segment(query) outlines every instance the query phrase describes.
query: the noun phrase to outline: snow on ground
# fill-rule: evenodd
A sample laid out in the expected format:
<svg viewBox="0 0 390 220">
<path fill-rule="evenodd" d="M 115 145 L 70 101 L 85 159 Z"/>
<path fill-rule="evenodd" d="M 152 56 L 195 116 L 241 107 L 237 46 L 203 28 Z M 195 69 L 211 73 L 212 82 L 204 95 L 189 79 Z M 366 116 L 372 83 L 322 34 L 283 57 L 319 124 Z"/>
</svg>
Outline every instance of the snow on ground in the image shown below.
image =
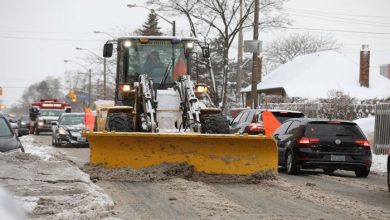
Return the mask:
<svg viewBox="0 0 390 220">
<path fill-rule="evenodd" d="M 356 122 L 365 134 L 368 139 L 370 142 L 371 146 L 373 146 L 374 140 L 374 139 L 375 117 L 373 116 L 371 117 L 358 119 L 353 122 Z M 387 155 L 377 155 L 373 154 L 371 171 L 376 172 L 387 172 Z"/>
<path fill-rule="evenodd" d="M 31 136 L 26 136 L 21 138 L 22 143 L 27 153 L 14 152 L 8 153 L 0 153 L 0 165 L 3 169 L 0 173 L 0 184 L 13 193 L 15 198 L 31 219 L 103 219 L 111 216 L 114 204 L 111 198 L 99 187 L 92 183 L 88 175 L 83 172 L 75 165 L 64 159 L 63 155 L 54 149 L 36 140 Z"/>
</svg>

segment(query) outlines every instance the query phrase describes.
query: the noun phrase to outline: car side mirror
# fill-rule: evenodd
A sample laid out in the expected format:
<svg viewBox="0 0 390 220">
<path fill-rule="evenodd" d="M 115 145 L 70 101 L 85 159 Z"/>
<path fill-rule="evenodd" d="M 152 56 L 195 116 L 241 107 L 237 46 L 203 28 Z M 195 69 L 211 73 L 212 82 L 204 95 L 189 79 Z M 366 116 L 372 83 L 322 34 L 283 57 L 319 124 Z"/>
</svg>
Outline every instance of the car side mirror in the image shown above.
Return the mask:
<svg viewBox="0 0 390 220">
<path fill-rule="evenodd" d="M 108 58 L 108 57 L 112 57 L 113 51 L 113 44 L 111 43 L 106 43 L 105 45 L 104 43 L 103 56 L 103 57 Z"/>
<path fill-rule="evenodd" d="M 58 122 L 56 121 L 52 121 L 51 124 L 53 126 L 57 126 L 58 124 Z"/>
</svg>

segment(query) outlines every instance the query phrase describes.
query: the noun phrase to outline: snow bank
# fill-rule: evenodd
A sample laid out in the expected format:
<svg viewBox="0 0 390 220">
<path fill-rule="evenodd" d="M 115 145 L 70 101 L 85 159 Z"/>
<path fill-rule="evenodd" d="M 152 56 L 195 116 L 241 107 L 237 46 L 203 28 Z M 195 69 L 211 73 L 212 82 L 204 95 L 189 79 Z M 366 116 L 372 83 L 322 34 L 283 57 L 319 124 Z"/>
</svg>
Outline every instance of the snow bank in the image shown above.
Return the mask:
<svg viewBox="0 0 390 220">
<path fill-rule="evenodd" d="M 374 140 L 375 121 L 375 117 L 373 116 L 374 117 L 363 118 L 355 120 L 354 122 L 356 122 L 365 134 L 369 141 L 372 147 L 373 146 Z M 373 154 L 371 171 L 376 172 L 387 172 L 387 155 L 377 155 Z"/>
<path fill-rule="evenodd" d="M 39 157 L 43 160 L 47 160 L 46 161 L 55 159 L 61 155 L 58 151 L 55 150 L 51 147 L 44 144 L 46 143 L 41 143 L 36 141 L 31 135 L 27 135 L 27 136 L 20 137 L 20 139 L 25 150 L 25 152 Z"/>
</svg>

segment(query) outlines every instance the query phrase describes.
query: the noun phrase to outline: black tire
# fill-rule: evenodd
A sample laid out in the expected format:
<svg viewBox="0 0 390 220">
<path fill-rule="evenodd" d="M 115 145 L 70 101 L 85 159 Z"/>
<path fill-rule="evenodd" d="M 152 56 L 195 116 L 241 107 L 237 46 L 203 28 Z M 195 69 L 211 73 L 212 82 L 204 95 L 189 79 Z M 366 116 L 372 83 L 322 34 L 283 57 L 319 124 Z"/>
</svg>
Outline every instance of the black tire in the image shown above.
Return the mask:
<svg viewBox="0 0 390 220">
<path fill-rule="evenodd" d="M 292 152 L 290 149 L 288 152 L 287 150 L 285 161 L 286 173 L 290 175 L 294 175 L 299 173 L 300 171 L 300 169 L 295 163 Z"/>
<path fill-rule="evenodd" d="M 107 118 L 106 126 L 106 130 L 108 131 L 125 132 L 131 132 L 134 130 L 133 127 L 133 120 L 131 114 L 132 113 L 110 113 Z"/>
<path fill-rule="evenodd" d="M 362 168 L 364 169 L 359 169 L 355 170 L 355 175 L 358 177 L 367 177 L 369 175 L 370 171 L 370 169 Z"/>
<path fill-rule="evenodd" d="M 335 169 L 328 168 L 324 168 L 323 170 L 325 174 L 333 174 L 335 170 Z"/>
<path fill-rule="evenodd" d="M 202 128 L 201 129 L 201 133 L 212 134 L 229 134 L 229 122 L 227 118 L 225 116 L 221 115 L 206 115 L 201 118 L 201 124 Z"/>
</svg>

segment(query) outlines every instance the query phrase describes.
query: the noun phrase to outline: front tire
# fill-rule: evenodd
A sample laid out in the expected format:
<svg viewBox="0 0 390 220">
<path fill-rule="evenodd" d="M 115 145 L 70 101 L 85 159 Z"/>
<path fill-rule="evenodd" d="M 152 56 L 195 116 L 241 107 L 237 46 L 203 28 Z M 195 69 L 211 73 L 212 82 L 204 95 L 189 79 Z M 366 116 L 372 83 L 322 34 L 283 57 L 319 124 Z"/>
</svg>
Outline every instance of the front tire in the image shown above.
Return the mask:
<svg viewBox="0 0 390 220">
<path fill-rule="evenodd" d="M 131 113 L 109 113 L 107 119 L 106 125 L 106 129 L 107 131 L 126 132 L 130 132 L 134 131 L 133 126 L 133 119 L 131 115 Z"/>
<path fill-rule="evenodd" d="M 359 169 L 355 170 L 355 175 L 358 177 L 367 177 L 369 175 L 370 171 L 370 169 L 362 168 L 364 169 Z"/>
<path fill-rule="evenodd" d="M 298 174 L 300 170 L 300 168 L 295 164 L 292 152 L 290 149 L 288 152 L 287 150 L 286 160 L 285 165 L 286 163 L 286 170 L 287 174 L 292 175 Z"/>
<path fill-rule="evenodd" d="M 229 134 L 229 122 L 225 116 L 221 115 L 206 115 L 201 118 L 201 133 L 212 134 Z"/>
</svg>

